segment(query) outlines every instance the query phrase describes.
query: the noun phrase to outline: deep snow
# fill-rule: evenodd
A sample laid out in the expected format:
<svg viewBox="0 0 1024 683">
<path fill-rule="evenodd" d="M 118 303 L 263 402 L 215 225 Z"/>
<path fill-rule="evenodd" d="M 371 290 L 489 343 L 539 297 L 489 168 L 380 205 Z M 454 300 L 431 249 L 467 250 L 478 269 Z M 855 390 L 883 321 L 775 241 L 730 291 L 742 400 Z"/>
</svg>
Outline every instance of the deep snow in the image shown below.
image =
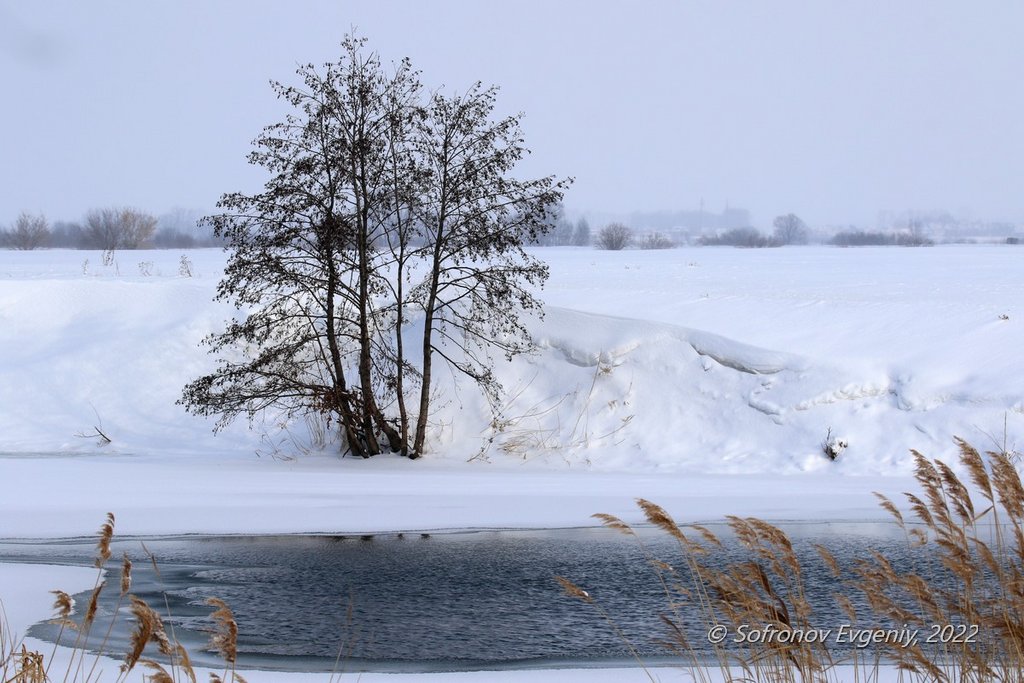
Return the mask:
<svg viewBox="0 0 1024 683">
<path fill-rule="evenodd" d="M 870 491 L 909 491 L 910 448 L 952 460 L 954 435 L 986 448 L 1018 446 L 1024 438 L 1021 249 L 1002 245 L 959 245 L 923 249 L 814 247 L 755 250 L 716 248 L 612 252 L 567 248 L 537 250 L 551 265 L 546 319 L 530 323 L 538 352 L 498 368 L 510 396 L 497 427 L 476 390 L 442 375 L 429 457 L 413 462 L 391 457 L 338 460 L 334 444 L 319 449 L 304 422 L 279 425 L 272 415 L 252 429 L 240 421 L 214 437 L 211 422 L 189 416 L 175 404 L 183 384 L 213 364 L 197 343 L 234 312 L 211 300 L 225 257 L 217 250 L 188 252 L 194 277 L 178 275 L 179 251 L 119 252 L 114 265 L 102 266 L 100 253 L 72 251 L 0 252 L 0 538 L 49 538 L 92 534 L 108 510 L 117 513 L 120 534 L 290 532 L 353 532 L 426 529 L 571 526 L 591 524 L 590 513 L 607 511 L 636 521 L 632 497 L 649 497 L 683 520 L 715 520 L 726 514 L 754 514 L 770 519 L 861 519 L 881 516 Z M 29 570 L 3 568 L 0 595 L 18 615 L 17 629 L 46 615 L 45 605 L 19 597 Z M 828 433 L 850 444 L 835 463 L 825 457 L 820 446 Z M 106 446 L 87 436 L 97 426 L 114 440 Z"/>
<path fill-rule="evenodd" d="M 497 367 L 509 397 L 497 422 L 475 388 L 440 372 L 429 457 L 413 462 L 390 456 L 364 461 L 337 458 L 337 443 L 318 444 L 304 420 L 281 423 L 271 414 L 250 428 L 242 419 L 215 436 L 211 421 L 190 416 L 174 404 L 184 383 L 213 366 L 199 341 L 235 313 L 230 305 L 211 301 L 226 256 L 218 250 L 188 251 L 193 277 L 179 275 L 179 251 L 120 252 L 108 266 L 97 251 L 0 252 L 0 406 L 1 537 L 48 537 L 91 533 L 108 509 L 118 513 L 124 533 L 342 531 L 478 527 L 576 526 L 598 510 L 633 515 L 631 497 L 646 495 L 684 518 L 712 519 L 727 513 L 758 514 L 776 519 L 865 517 L 875 514 L 870 490 L 906 488 L 912 447 L 932 456 L 952 457 L 954 435 L 983 447 L 1015 446 L 1024 426 L 1021 249 L 1005 245 L 960 245 L 929 248 L 793 248 L 750 250 L 715 248 L 611 252 L 573 248 L 537 250 L 551 265 L 546 318 L 530 322 L 537 352 Z M 821 453 L 828 434 L 849 444 L 834 463 Z M 105 445 L 90 435 L 98 427 L 114 441 Z"/>
<path fill-rule="evenodd" d="M 794 248 L 751 250 L 716 248 L 612 252 L 567 248 L 537 250 L 551 265 L 546 320 L 531 323 L 538 353 L 498 367 L 509 396 L 500 433 L 489 427 L 490 415 L 474 388 L 464 383 L 453 391 L 442 373 L 430 459 L 462 463 L 469 458 L 544 467 L 642 472 L 906 475 L 909 447 L 940 455 L 949 451 L 953 434 L 992 447 L 990 436 L 1001 441 L 1005 416 L 1011 440 L 1020 430 L 1024 408 L 1022 387 L 1020 249 L 1002 245 L 962 245 L 930 248 Z M 99 253 L 71 251 L 0 252 L 0 348 L 5 380 L 0 389 L 0 450 L 9 453 L 112 454 L 249 460 L 252 452 L 290 456 L 309 446 L 305 424 L 289 424 L 283 433 L 272 417 L 252 431 L 241 421 L 214 439 L 210 422 L 188 416 L 174 404 L 184 383 L 211 367 L 212 361 L 196 343 L 234 312 L 230 306 L 210 302 L 225 257 L 217 250 L 188 252 L 197 276 L 180 277 L 176 251 L 119 252 L 114 266 L 102 266 Z M 820 446 L 829 429 L 851 445 L 836 464 L 822 458 Z M 105 447 L 77 436 L 100 424 L 115 442 Z M 151 277 L 139 275 L 139 262 L 151 262 Z"/>
</svg>

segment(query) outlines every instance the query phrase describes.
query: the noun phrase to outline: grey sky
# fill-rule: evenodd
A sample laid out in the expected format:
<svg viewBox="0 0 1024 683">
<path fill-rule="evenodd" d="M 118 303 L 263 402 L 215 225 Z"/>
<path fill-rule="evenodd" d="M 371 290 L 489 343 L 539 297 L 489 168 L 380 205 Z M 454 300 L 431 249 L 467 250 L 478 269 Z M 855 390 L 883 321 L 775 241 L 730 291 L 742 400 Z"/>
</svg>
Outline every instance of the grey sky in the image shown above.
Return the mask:
<svg viewBox="0 0 1024 683">
<path fill-rule="evenodd" d="M 767 226 L 776 214 L 794 211 L 814 225 L 851 222 L 870 227 L 880 210 L 945 209 L 983 219 L 1024 220 L 1024 40 L 1024 2 L 905 1 L 794 1 L 536 2 L 19 2 L 0 0 L 0 77 L 6 94 L 0 110 L 0 224 L 10 223 L 20 210 L 43 211 L 52 219 L 76 219 L 90 207 L 131 204 L 159 214 L 175 206 L 209 210 L 223 191 L 254 188 L 261 177 L 244 159 L 259 128 L 279 119 L 284 111 L 267 86 L 269 78 L 290 81 L 297 63 L 334 59 L 343 33 L 355 26 L 387 62 L 409 55 L 427 85 L 462 89 L 477 79 L 501 86 L 506 111 L 523 111 L 527 145 L 534 150 L 523 172 L 576 176 L 576 184 L 565 201 L 570 209 L 603 212 L 674 209 L 746 207 L 758 226 Z"/>
</svg>

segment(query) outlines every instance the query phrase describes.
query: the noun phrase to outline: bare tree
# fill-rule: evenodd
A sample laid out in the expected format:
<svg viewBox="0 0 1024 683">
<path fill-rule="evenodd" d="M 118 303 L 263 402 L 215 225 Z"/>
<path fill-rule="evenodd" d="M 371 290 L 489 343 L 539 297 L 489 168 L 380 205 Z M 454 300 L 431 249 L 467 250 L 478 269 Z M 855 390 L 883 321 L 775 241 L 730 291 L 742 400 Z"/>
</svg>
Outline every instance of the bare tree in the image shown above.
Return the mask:
<svg viewBox="0 0 1024 683">
<path fill-rule="evenodd" d="M 776 217 L 773 222 L 774 230 L 774 239 L 778 244 L 785 245 L 798 245 L 807 244 L 809 237 L 809 233 L 808 228 L 804 221 L 794 214 L 790 213 Z"/>
<path fill-rule="evenodd" d="M 395 90 L 415 91 L 415 77 L 407 63 L 392 77 L 385 76 L 375 55 L 362 53 L 362 41 L 349 38 L 344 41 L 342 58 L 320 71 L 310 64 L 297 69 L 302 85 L 271 84 L 276 94 L 291 104 L 296 113 L 262 131 L 248 161 L 274 174 L 260 194 L 229 193 L 217 205 L 226 212 L 205 219 L 232 250 L 217 297 L 257 308 L 205 341 L 221 357 L 219 369 L 186 385 L 181 401 L 193 414 L 220 415 L 219 428 L 243 412 L 251 418 L 271 407 L 290 415 L 317 411 L 339 425 L 347 449 L 365 458 L 381 452 L 376 430 L 387 426 L 375 400 L 373 379 L 374 303 L 382 290 L 379 276 L 378 207 L 388 193 L 381 183 L 386 179 L 386 158 L 380 143 L 390 133 L 385 109 Z"/>
<path fill-rule="evenodd" d="M 925 234 L 925 225 L 924 220 L 915 216 L 908 219 L 906 229 L 896 233 L 896 243 L 901 246 L 930 246 L 935 243 Z"/>
<path fill-rule="evenodd" d="M 204 342 L 220 357 L 217 370 L 186 385 L 180 402 L 192 413 L 219 416 L 218 428 L 243 413 L 251 418 L 269 408 L 291 415 L 319 412 L 338 425 L 350 452 L 367 457 L 388 449 L 415 457 L 423 452 L 430 407 L 432 358 L 437 354 L 492 392 L 495 386 L 483 349 L 491 347 L 512 355 L 528 345 L 518 314 L 539 306 L 528 286 L 542 284 L 547 267 L 526 255 L 522 246 L 547 229 L 549 207 L 562 197 L 560 187 L 551 177 L 529 182 L 513 178 L 509 172 L 524 152 L 517 118 L 492 122 L 494 91 L 475 87 L 459 98 L 436 95 L 425 103 L 417 74 L 405 60 L 386 72 L 376 54 L 365 51 L 363 39 L 348 37 L 337 63 L 299 67 L 300 86 L 273 85 L 276 94 L 294 107 L 292 115 L 262 131 L 248 160 L 272 173 L 260 194 L 226 193 L 217 205 L 225 211 L 206 220 L 232 251 L 217 296 L 248 312 Z M 420 366 L 409 360 L 403 340 L 413 316 L 425 318 Z M 417 381 L 420 386 L 418 413 L 405 404 Z"/>
<path fill-rule="evenodd" d="M 84 237 L 87 244 L 93 248 L 109 251 L 140 248 L 151 238 L 156 229 L 157 219 L 151 215 L 133 208 L 106 208 L 90 210 L 85 216 Z"/>
<path fill-rule="evenodd" d="M 45 217 L 41 214 L 35 216 L 23 211 L 18 217 L 8 238 L 11 247 L 20 250 L 33 250 L 47 245 L 50 235 L 49 227 Z"/>
<path fill-rule="evenodd" d="M 524 312 L 539 312 L 541 306 L 530 287 L 541 286 L 548 276 L 547 265 L 525 253 L 524 245 L 536 242 L 561 219 L 561 199 L 566 183 L 551 177 L 524 181 L 511 177 L 512 170 L 528 150 L 524 147 L 518 116 L 492 121 L 497 91 L 477 84 L 461 96 L 434 95 L 420 132 L 420 152 L 427 167 L 432 169 L 427 195 L 422 202 L 423 228 L 428 246 L 425 252 L 430 272 L 416 293 L 425 314 L 421 390 L 413 453 L 423 452 L 429 412 L 433 358 L 435 353 L 456 370 L 473 378 L 496 406 L 500 388 L 492 373 L 488 350 L 498 350 L 510 358 L 530 348 L 531 341 L 519 317 Z"/>
<path fill-rule="evenodd" d="M 189 249 L 197 246 L 196 226 L 203 216 L 198 212 L 180 207 L 176 207 L 158 217 L 156 230 L 151 239 L 152 246 L 159 248 L 178 248 Z"/>
<path fill-rule="evenodd" d="M 581 217 L 576 223 L 573 234 L 573 246 L 590 246 L 591 242 L 591 232 L 589 224 L 586 219 Z"/>
<path fill-rule="evenodd" d="M 599 231 L 595 244 L 598 249 L 607 250 L 622 250 L 629 246 L 632 242 L 633 237 L 632 230 L 628 227 L 621 223 L 616 222 L 607 225 Z"/>
<path fill-rule="evenodd" d="M 73 222 L 59 221 L 55 221 L 51 227 L 50 234 L 50 246 L 60 248 L 70 248 L 77 249 L 84 248 L 84 233 L 81 225 Z"/>
</svg>

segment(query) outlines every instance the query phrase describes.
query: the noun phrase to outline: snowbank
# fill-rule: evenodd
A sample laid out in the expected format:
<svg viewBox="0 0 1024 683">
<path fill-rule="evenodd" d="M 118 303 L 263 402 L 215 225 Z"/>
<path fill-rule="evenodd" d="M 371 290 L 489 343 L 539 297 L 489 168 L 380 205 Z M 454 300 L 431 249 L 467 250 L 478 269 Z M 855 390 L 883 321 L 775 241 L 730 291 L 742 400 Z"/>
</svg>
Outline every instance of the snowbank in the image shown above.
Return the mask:
<svg viewBox="0 0 1024 683">
<path fill-rule="evenodd" d="M 385 457 L 366 461 L 338 460 L 334 443 L 321 448 L 305 423 L 236 423 L 215 437 L 211 421 L 191 417 L 174 404 L 185 382 L 213 366 L 198 342 L 232 315 L 232 307 L 211 301 L 225 258 L 219 250 L 189 251 L 194 277 L 179 274 L 180 251 L 121 252 L 106 266 L 99 253 L 71 251 L 0 252 L 0 482 L 0 537 L 46 537 L 90 533 L 107 510 L 117 511 L 125 533 L 340 531 L 480 527 L 572 526 L 586 524 L 594 511 L 632 515 L 631 496 L 652 497 L 683 518 L 711 519 L 726 513 L 752 513 L 779 519 L 872 516 L 871 489 L 905 489 L 912 447 L 934 456 L 951 456 L 953 435 L 963 436 L 985 449 L 1006 438 L 1013 449 L 1024 426 L 1024 355 L 1020 351 L 1024 291 L 1018 285 L 1019 253 L 1010 246 L 975 245 L 912 249 L 690 249 L 612 252 L 567 248 L 539 250 L 552 269 L 546 318 L 530 323 L 538 351 L 497 368 L 509 398 L 495 419 L 474 387 L 452 383 L 442 371 L 429 457 L 417 462 Z M 850 444 L 835 463 L 821 453 L 827 434 Z M 113 439 L 106 446 L 93 436 L 97 428 Z"/>
</svg>

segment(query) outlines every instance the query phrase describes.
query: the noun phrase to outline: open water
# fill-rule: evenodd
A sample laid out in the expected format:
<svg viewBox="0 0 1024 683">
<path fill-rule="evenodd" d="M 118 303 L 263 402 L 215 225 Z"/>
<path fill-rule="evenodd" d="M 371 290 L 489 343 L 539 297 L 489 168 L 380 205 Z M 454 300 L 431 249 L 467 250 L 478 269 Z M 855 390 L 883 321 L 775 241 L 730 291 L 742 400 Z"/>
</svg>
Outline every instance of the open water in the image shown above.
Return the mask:
<svg viewBox="0 0 1024 683">
<path fill-rule="evenodd" d="M 125 652 L 130 628 L 127 605 L 118 595 L 120 552 L 128 552 L 134 562 L 132 591 L 158 610 L 196 660 L 215 662 L 213 653 L 202 654 L 212 623 L 207 598 L 216 596 L 232 606 L 239 628 L 239 665 L 285 670 L 343 670 L 418 671 L 609 665 L 631 660 L 627 640 L 647 662 L 656 664 L 669 654 L 657 641 L 668 636 L 662 614 L 682 622 L 698 651 L 708 647 L 696 604 L 685 602 L 674 608 L 652 559 L 670 564 L 684 580 L 689 578 L 677 544 L 656 530 L 642 530 L 637 540 L 603 528 L 539 531 L 486 531 L 428 534 L 413 533 L 366 536 L 252 536 L 125 539 L 116 541 L 95 633 L 104 632 L 111 616 L 117 616 L 107 651 Z M 785 527 L 803 560 L 803 579 L 821 627 L 834 628 L 849 621 L 835 606 L 831 594 L 841 590 L 863 606 L 856 593 L 842 588 L 811 546 L 824 543 L 848 568 L 874 550 L 883 551 L 899 570 L 921 570 L 921 551 L 911 551 L 902 533 L 885 524 L 793 524 Z M 89 564 L 94 554 L 94 538 L 42 543 L 0 543 L 0 561 Z M 723 529 L 717 528 L 727 543 L 712 561 L 722 564 L 751 558 Z M 600 608 L 566 595 L 554 577 L 562 575 L 588 591 Z M 58 635 L 55 625 L 35 625 L 30 635 L 53 640 Z M 143 551 L 142 542 L 157 559 L 156 571 Z M 88 602 L 88 592 L 76 595 L 79 606 Z"/>
</svg>

